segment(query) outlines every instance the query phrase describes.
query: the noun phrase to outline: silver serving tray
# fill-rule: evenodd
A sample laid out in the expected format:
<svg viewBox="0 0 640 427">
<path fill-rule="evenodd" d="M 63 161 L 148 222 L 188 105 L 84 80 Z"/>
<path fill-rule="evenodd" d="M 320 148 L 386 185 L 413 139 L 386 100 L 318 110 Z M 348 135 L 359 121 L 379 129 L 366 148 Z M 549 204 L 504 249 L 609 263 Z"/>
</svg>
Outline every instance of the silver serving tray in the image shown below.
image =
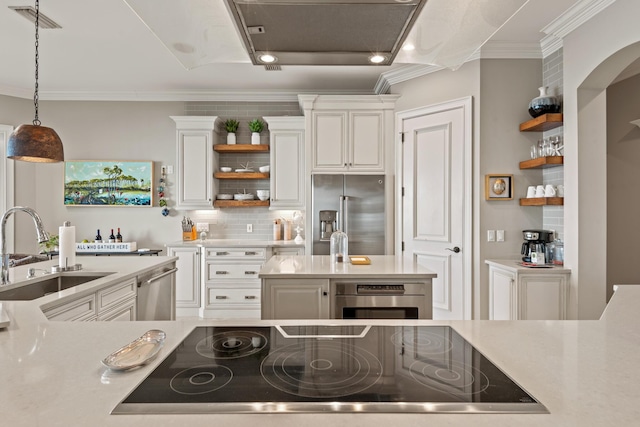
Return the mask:
<svg viewBox="0 0 640 427">
<path fill-rule="evenodd" d="M 129 370 L 146 364 L 153 360 L 158 354 L 164 343 L 166 335 L 164 331 L 158 330 L 149 330 L 139 338 L 112 353 L 102 360 L 103 365 L 112 370 Z"/>
</svg>

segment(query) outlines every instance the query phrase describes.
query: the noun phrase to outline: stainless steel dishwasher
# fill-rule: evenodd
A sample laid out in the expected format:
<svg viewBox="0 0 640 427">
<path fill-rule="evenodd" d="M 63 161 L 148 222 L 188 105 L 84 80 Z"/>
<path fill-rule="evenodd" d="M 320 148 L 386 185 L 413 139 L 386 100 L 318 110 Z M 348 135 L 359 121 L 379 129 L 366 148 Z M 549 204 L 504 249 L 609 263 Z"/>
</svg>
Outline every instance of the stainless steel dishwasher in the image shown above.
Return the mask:
<svg viewBox="0 0 640 427">
<path fill-rule="evenodd" d="M 138 276 L 137 309 L 137 320 L 175 320 L 176 297 L 175 292 L 175 278 L 177 269 L 173 266 L 169 267 L 164 267 L 158 268 Z"/>
</svg>

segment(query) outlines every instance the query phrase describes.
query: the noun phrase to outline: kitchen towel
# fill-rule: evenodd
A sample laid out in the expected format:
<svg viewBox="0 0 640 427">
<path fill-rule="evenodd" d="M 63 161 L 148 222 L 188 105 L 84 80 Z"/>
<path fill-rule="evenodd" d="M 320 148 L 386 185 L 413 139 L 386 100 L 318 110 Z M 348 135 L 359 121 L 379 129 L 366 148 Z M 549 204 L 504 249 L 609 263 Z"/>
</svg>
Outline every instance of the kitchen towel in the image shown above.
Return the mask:
<svg viewBox="0 0 640 427">
<path fill-rule="evenodd" d="M 69 221 L 65 221 L 64 225 L 59 228 L 59 266 L 65 268 L 76 265 L 75 240 L 75 226 L 71 226 Z"/>
</svg>

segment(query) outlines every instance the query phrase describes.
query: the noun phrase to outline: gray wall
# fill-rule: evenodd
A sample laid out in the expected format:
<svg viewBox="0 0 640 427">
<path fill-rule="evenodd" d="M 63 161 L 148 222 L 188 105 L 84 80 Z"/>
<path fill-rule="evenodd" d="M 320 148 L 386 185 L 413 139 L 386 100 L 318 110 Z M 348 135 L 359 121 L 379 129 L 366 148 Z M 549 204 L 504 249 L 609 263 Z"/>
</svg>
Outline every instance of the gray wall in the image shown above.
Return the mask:
<svg viewBox="0 0 640 427">
<path fill-rule="evenodd" d="M 640 217 L 640 201 L 638 197 L 640 185 L 640 169 L 638 165 L 640 158 L 640 128 L 628 123 L 632 120 L 640 119 L 640 74 L 607 87 L 607 157 L 606 161 L 607 179 L 607 219 L 606 223 L 607 233 L 606 255 L 607 259 L 606 273 L 607 279 L 607 300 L 612 296 L 614 284 L 640 283 L 640 272 L 636 266 L 638 250 L 635 246 L 640 240 L 640 229 L 638 225 Z"/>
<path fill-rule="evenodd" d="M 300 115 L 298 102 L 259 103 L 237 102 L 186 103 L 180 102 L 108 102 L 40 101 L 39 115 L 43 126 L 53 127 L 63 140 L 66 160 L 148 160 L 154 162 L 155 172 L 154 187 L 158 182 L 161 165 L 176 165 L 175 123 L 169 116 L 184 115 L 214 115 L 238 118 L 242 125 L 237 142 L 248 142 L 249 138 L 246 123 L 250 118 L 272 115 Z M 63 164 L 35 164 L 15 161 L 15 204 L 33 207 L 41 216 L 48 231 L 55 233 L 64 221 L 69 220 L 76 226 L 77 239 L 93 239 L 98 228 L 105 237 L 111 228 L 121 228 L 125 241 L 136 241 L 138 246 L 162 249 L 166 243 L 181 240 L 180 222 L 185 214 L 197 221 L 210 223 L 209 238 L 237 238 L 270 239 L 273 219 L 283 216 L 290 219 L 291 211 L 270 211 L 266 208 L 236 209 L 179 212 L 172 208 L 170 217 L 163 217 L 156 201 L 155 207 L 71 207 L 63 205 Z M 0 95 L 0 123 L 16 126 L 23 123 L 31 123 L 33 116 L 33 101 Z M 31 253 L 38 250 L 31 218 L 19 212 L 15 217 L 16 237 L 15 251 Z M 175 175 L 168 175 L 165 193 L 170 207 L 175 205 Z M 268 163 L 268 155 L 254 159 L 256 163 Z M 254 224 L 254 232 L 250 234 L 246 232 L 246 223 Z M 240 160 L 232 156 L 224 160 L 232 164 Z M 262 132 L 264 143 L 268 143 L 268 130 Z"/>
</svg>

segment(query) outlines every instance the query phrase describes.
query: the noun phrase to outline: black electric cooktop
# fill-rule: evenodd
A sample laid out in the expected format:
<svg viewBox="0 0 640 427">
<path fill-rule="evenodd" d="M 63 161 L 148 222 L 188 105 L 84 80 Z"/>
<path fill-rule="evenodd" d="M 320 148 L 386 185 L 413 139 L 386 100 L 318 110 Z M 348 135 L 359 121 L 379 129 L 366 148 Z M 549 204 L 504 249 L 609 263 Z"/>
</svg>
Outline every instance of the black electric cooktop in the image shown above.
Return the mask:
<svg viewBox="0 0 640 427">
<path fill-rule="evenodd" d="M 548 413 L 545 407 L 517 384 L 449 326 L 349 326 L 206 327 L 197 327 L 166 358 L 156 369 L 113 410 L 112 414 L 155 413 L 273 413 L 325 412 L 474 413 Z"/>
</svg>

